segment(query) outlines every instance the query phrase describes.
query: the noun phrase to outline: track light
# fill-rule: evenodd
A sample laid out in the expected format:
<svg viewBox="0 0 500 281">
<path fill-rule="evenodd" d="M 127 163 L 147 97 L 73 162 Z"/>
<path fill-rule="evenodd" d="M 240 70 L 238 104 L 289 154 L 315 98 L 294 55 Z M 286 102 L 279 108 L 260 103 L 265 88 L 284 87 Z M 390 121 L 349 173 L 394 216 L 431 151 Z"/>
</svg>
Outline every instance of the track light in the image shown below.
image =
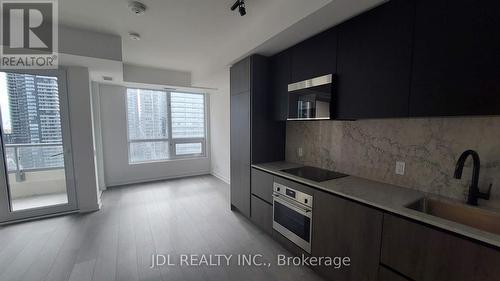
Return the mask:
<svg viewBox="0 0 500 281">
<path fill-rule="evenodd" d="M 247 15 L 246 14 L 246 10 L 244 0 L 238 0 L 232 5 L 231 10 L 232 11 L 234 11 L 237 7 L 241 16 Z"/>
</svg>

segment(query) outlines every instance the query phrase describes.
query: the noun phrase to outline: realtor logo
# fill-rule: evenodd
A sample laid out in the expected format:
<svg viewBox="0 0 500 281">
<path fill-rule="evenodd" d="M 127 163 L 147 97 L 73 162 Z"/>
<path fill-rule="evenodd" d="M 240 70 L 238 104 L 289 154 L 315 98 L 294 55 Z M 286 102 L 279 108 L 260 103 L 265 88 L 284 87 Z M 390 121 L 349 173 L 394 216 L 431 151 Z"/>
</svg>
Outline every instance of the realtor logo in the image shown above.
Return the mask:
<svg viewBox="0 0 500 281">
<path fill-rule="evenodd" d="M 58 40 L 58 23 L 57 0 L 24 1 L 0 0 L 1 6 L 1 36 L 0 69 L 54 69 L 58 67 L 58 58 L 57 54 Z"/>
</svg>

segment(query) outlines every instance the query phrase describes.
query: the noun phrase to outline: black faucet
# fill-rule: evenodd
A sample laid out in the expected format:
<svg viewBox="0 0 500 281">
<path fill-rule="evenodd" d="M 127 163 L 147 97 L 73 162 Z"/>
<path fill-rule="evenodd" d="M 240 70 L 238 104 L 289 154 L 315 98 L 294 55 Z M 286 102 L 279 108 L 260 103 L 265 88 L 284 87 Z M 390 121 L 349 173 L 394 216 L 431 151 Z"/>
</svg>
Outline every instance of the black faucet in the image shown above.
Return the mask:
<svg viewBox="0 0 500 281">
<path fill-rule="evenodd" d="M 487 193 L 483 193 L 479 191 L 478 184 L 479 178 L 480 164 L 480 160 L 479 156 L 477 152 L 472 150 L 467 150 L 462 153 L 457 162 L 454 174 L 455 179 L 461 179 L 465 161 L 470 155 L 473 160 L 473 172 L 471 184 L 469 188 L 468 196 L 467 200 L 467 204 L 475 206 L 479 205 L 478 204 L 478 198 L 489 200 L 490 196 L 491 190 L 492 185 L 490 185 Z"/>
</svg>

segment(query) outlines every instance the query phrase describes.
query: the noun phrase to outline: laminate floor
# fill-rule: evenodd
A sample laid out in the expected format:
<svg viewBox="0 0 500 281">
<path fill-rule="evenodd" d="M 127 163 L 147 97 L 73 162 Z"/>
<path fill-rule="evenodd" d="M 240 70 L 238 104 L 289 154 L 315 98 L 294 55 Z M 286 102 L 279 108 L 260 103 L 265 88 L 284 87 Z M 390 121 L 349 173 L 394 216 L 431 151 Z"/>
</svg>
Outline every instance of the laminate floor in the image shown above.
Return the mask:
<svg viewBox="0 0 500 281">
<path fill-rule="evenodd" d="M 255 280 L 321 280 L 310 268 L 299 266 L 278 266 L 275 261 L 278 254 L 290 255 L 287 251 L 243 217 L 229 209 L 229 186 L 211 175 L 125 186 L 103 192 L 103 208 L 99 212 L 70 215 L 16 224 L 0 227 L 0 281 L 27 281 L 36 280 L 57 281 L 68 280 L 75 281 L 182 280 L 232 280 L 236 281 Z M 179 266 L 180 254 L 195 254 L 199 255 L 232 254 L 231 266 Z M 237 266 L 237 254 L 261 254 L 263 262 L 269 262 L 272 266 Z M 152 254 L 169 255 L 178 266 L 161 266 L 150 269 Z"/>
</svg>

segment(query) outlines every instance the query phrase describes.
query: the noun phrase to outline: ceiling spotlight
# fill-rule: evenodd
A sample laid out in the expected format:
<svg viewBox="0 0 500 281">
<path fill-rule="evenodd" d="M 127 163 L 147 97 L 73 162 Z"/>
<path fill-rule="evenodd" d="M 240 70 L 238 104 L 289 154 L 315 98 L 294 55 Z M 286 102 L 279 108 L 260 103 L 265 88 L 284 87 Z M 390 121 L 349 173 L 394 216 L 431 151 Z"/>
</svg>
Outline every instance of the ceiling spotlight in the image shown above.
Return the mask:
<svg viewBox="0 0 500 281">
<path fill-rule="evenodd" d="M 237 7 L 241 16 L 242 16 L 246 15 L 246 11 L 245 4 L 244 0 L 238 0 L 232 5 L 231 10 L 232 11 L 234 11 Z"/>
<path fill-rule="evenodd" d="M 128 7 L 131 11 L 133 14 L 138 15 L 142 15 L 144 14 L 146 10 L 146 6 L 142 3 L 137 1 L 133 1 L 129 3 Z"/>
<path fill-rule="evenodd" d="M 141 39 L 140 34 L 133 32 L 129 32 L 128 35 L 131 40 L 138 41 Z"/>
</svg>

